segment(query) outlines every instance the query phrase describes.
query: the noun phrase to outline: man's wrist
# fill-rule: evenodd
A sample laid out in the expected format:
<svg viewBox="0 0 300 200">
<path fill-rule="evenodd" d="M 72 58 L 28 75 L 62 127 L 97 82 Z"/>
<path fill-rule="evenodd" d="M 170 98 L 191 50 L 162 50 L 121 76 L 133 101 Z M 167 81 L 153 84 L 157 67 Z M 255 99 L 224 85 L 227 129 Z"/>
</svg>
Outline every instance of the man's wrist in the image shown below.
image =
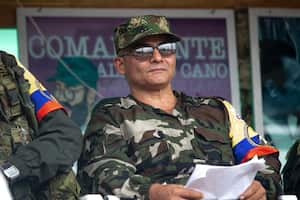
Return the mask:
<svg viewBox="0 0 300 200">
<path fill-rule="evenodd" d="M 18 176 L 19 178 L 20 173 L 19 169 L 15 166 L 12 164 L 8 162 L 5 162 L 0 164 L 0 169 L 7 180 L 10 182 L 14 181 Z"/>
</svg>

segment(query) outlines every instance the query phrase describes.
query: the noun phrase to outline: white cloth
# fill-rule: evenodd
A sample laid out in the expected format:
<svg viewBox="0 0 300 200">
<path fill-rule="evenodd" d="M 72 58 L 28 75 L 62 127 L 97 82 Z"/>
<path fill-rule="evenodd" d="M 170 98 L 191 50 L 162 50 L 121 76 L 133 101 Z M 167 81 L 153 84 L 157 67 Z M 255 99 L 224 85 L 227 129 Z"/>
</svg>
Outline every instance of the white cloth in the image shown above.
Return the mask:
<svg viewBox="0 0 300 200">
<path fill-rule="evenodd" d="M 85 195 L 81 197 L 80 196 L 80 200 L 103 200 L 102 196 L 99 194 L 89 194 Z"/>
<path fill-rule="evenodd" d="M 120 200 L 119 198 L 113 195 L 108 195 L 103 198 L 100 194 L 88 194 L 86 195 L 85 195 L 81 197 L 80 196 L 80 200 Z"/>
<path fill-rule="evenodd" d="M 12 198 L 10 190 L 6 179 L 2 173 L 1 171 L 0 173 L 0 190 L 1 200 L 13 200 L 13 198 Z"/>
<path fill-rule="evenodd" d="M 298 200 L 296 195 L 280 195 L 278 198 L 278 200 Z"/>
</svg>

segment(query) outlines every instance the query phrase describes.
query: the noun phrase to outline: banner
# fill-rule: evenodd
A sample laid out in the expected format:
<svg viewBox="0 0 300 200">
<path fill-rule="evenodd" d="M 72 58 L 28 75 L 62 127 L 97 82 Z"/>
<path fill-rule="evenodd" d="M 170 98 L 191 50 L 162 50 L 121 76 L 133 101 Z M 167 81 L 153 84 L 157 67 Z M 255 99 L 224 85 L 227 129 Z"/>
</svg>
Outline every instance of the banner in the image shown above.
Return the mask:
<svg viewBox="0 0 300 200">
<path fill-rule="evenodd" d="M 267 139 L 280 149 L 280 158 L 283 165 L 287 151 L 300 135 L 300 131 L 299 127 L 300 121 L 300 33 L 300 10 L 292 9 L 250 9 L 250 28 L 252 64 L 252 70 L 254 94 L 254 102 L 256 130 L 264 134 Z"/>
<path fill-rule="evenodd" d="M 85 122 L 89 111 L 94 101 L 107 97 L 126 96 L 129 92 L 125 79 L 116 72 L 113 63 L 115 52 L 113 46 L 113 30 L 118 24 L 123 23 L 131 16 L 148 14 L 165 15 L 170 21 L 172 31 L 181 36 L 182 40 L 177 47 L 177 57 L 176 76 L 173 82 L 174 89 L 182 91 L 189 95 L 206 96 L 220 96 L 232 102 L 239 113 L 240 109 L 238 75 L 237 64 L 234 19 L 233 12 L 229 10 L 171 10 L 157 9 L 153 10 L 137 9 L 51 9 L 21 8 L 17 11 L 21 61 L 39 78 L 52 94 L 70 110 L 71 117 L 82 126 Z"/>
</svg>

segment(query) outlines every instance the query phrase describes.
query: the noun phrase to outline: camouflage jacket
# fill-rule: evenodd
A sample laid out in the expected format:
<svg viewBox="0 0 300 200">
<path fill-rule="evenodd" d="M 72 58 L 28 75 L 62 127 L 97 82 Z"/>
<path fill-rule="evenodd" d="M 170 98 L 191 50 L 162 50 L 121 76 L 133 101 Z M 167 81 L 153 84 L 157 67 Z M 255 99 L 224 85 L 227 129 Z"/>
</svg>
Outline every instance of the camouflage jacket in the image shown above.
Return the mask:
<svg viewBox="0 0 300 200">
<path fill-rule="evenodd" d="M 274 173 L 269 175 L 259 173 L 256 178 L 266 187 L 269 199 L 275 199 L 280 189 L 280 163 L 278 159 L 278 151 L 274 148 L 264 144 L 260 136 L 249 127 L 236 114 L 232 106 L 226 101 L 216 98 L 190 97 L 176 91 L 177 103 L 172 113 L 168 113 L 137 101 L 132 95 L 122 98 L 113 98 L 100 101 L 93 110 L 85 135 L 83 152 L 79 162 L 79 179 L 83 193 L 91 193 L 114 194 L 121 198 L 136 199 L 147 199 L 149 186 L 153 183 L 168 183 L 185 184 L 192 171 L 195 164 L 204 160 L 209 160 L 213 161 L 220 160 L 231 163 L 236 164 L 246 161 L 255 155 L 264 156 Z"/>
</svg>

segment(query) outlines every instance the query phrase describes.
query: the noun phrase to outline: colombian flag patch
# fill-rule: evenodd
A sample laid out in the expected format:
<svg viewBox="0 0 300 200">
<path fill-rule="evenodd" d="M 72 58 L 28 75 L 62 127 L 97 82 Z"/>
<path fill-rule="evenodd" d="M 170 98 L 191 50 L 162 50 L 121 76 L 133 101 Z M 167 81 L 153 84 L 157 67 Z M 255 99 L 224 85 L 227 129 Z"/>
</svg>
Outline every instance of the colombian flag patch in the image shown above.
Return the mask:
<svg viewBox="0 0 300 200">
<path fill-rule="evenodd" d="M 33 102 L 35 110 L 36 118 L 37 116 L 38 121 L 42 120 L 44 116 L 48 114 L 49 112 L 60 109 L 64 109 L 62 105 L 53 97 L 37 79 L 23 66 L 19 63 L 19 67 L 20 66 L 25 70 L 24 74 L 24 78 L 29 81 L 30 85 L 30 89 L 29 90 L 31 101 Z"/>
</svg>

